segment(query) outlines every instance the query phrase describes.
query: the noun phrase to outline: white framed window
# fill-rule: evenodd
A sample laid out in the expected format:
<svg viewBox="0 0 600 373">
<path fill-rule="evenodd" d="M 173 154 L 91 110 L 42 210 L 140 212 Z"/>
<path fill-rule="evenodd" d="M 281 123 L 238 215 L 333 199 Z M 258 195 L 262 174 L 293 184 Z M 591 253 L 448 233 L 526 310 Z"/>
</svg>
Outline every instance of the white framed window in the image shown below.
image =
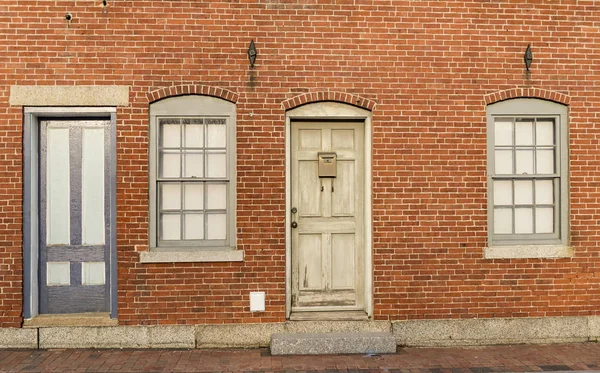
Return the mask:
<svg viewBox="0 0 600 373">
<path fill-rule="evenodd" d="M 487 107 L 488 168 L 488 232 L 489 246 L 564 246 L 568 245 L 568 128 L 567 107 L 557 103 L 538 99 L 522 98 L 498 102 Z"/>
<path fill-rule="evenodd" d="M 149 148 L 150 198 L 150 249 L 159 251 L 229 250 L 235 248 L 235 170 L 236 166 L 235 145 L 235 104 L 215 97 L 191 95 L 167 98 L 150 105 L 150 144 Z"/>
</svg>

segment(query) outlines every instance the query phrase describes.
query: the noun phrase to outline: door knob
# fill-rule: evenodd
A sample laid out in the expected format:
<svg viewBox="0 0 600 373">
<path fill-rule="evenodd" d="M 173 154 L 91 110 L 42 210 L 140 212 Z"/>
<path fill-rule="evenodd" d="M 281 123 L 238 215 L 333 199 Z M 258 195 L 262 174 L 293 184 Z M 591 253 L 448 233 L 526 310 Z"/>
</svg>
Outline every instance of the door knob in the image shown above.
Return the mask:
<svg viewBox="0 0 600 373">
<path fill-rule="evenodd" d="M 297 213 L 297 208 L 295 207 L 294 206 L 291 210 L 291 211 L 293 214 Z"/>
<path fill-rule="evenodd" d="M 291 227 L 293 228 L 297 228 L 298 226 L 297 221 L 296 223 L 295 221 L 291 223 Z"/>
</svg>

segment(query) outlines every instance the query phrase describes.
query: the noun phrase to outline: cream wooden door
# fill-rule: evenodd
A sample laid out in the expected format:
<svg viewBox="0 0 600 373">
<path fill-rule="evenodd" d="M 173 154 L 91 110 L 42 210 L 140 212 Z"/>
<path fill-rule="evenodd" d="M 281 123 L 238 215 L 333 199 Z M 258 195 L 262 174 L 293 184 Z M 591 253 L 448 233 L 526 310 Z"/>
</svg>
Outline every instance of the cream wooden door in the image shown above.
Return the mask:
<svg viewBox="0 0 600 373">
<path fill-rule="evenodd" d="M 292 162 L 292 221 L 298 225 L 292 224 L 292 311 L 321 311 L 364 310 L 364 240 L 363 225 L 364 145 L 364 122 L 292 122 L 291 146 Z M 318 152 L 335 152 L 337 156 L 337 176 L 333 178 L 320 178 L 318 172 Z"/>
</svg>

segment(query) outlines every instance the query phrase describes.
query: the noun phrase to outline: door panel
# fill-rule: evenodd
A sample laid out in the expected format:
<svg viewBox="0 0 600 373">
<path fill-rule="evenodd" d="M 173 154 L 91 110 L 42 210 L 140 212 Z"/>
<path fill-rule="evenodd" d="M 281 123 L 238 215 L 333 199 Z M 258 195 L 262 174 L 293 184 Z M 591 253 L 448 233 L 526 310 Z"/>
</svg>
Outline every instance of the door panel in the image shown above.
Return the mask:
<svg viewBox="0 0 600 373">
<path fill-rule="evenodd" d="M 350 234 L 332 234 L 332 289 L 336 290 L 347 289 L 354 289 L 355 281 L 355 248 L 354 235 Z"/>
<path fill-rule="evenodd" d="M 60 313 L 109 312 L 109 259 L 110 225 L 109 221 L 110 197 L 110 120 L 76 120 L 49 120 L 40 122 L 40 258 L 39 271 L 40 313 Z"/>
<path fill-rule="evenodd" d="M 322 261 L 322 238 L 320 234 L 303 234 L 299 236 L 299 246 L 305 249 L 299 253 L 299 261 L 298 265 L 300 270 L 299 286 L 301 290 L 318 290 L 322 288 L 323 279 L 322 278 L 323 274 L 321 265 Z"/>
<path fill-rule="evenodd" d="M 104 148 L 104 134 L 105 130 L 102 126 L 98 128 L 82 128 L 82 204 L 81 208 L 82 216 L 82 245 L 86 246 L 93 245 L 104 245 L 105 241 L 105 228 L 104 172 L 97 172 L 105 169 Z"/>
<path fill-rule="evenodd" d="M 338 149 L 336 150 L 347 149 L 355 149 L 355 143 L 354 141 L 355 137 L 355 133 L 354 129 L 331 129 L 331 137 L 332 149 Z"/>
<path fill-rule="evenodd" d="M 300 196 L 299 205 L 303 206 L 299 213 L 303 217 L 313 216 L 317 217 L 322 215 L 321 206 L 321 195 L 318 174 L 318 164 L 314 161 L 300 161 L 298 167 L 299 174 L 305 176 L 299 181 L 299 190 Z"/>
<path fill-rule="evenodd" d="M 320 129 L 300 129 L 298 132 L 299 143 L 298 148 L 299 151 L 308 150 L 320 150 L 322 147 L 321 142 L 321 138 L 322 138 Z"/>
<path fill-rule="evenodd" d="M 364 237 L 363 233 L 364 135 L 364 123 L 352 122 L 292 122 L 292 174 L 292 206 L 298 210 L 291 217 L 299 225 L 292 229 L 292 311 L 364 310 Z M 336 178 L 323 178 L 318 175 L 318 152 L 335 152 L 337 156 Z"/>
<path fill-rule="evenodd" d="M 47 241 L 49 245 L 53 245 L 68 244 L 70 240 L 70 190 L 69 186 L 70 172 L 69 153 L 70 149 L 68 128 L 49 128 L 47 132 L 47 199 Z"/>
<path fill-rule="evenodd" d="M 333 189 L 331 194 L 332 198 L 332 216 L 354 216 L 355 208 L 355 200 L 357 196 L 355 192 L 355 161 L 338 161 L 337 166 L 337 177 L 331 181 Z"/>
</svg>

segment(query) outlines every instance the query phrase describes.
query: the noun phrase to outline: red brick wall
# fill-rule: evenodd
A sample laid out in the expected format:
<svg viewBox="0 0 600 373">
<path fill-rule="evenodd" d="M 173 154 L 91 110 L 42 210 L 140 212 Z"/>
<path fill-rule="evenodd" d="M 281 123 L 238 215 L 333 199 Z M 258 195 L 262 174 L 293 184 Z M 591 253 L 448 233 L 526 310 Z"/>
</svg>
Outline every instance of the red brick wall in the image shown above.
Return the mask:
<svg viewBox="0 0 600 373">
<path fill-rule="evenodd" d="M 21 322 L 21 312 L 23 300 L 22 291 L 22 273 L 23 269 L 22 246 L 22 147 L 22 108 L 9 108 L 3 103 L 0 107 L 0 220 L 0 327 L 9 326 L 19 326 Z M 4 97 L 8 97 L 8 87 L 0 87 L 1 102 L 5 102 Z M 6 67 L 1 67 L 0 70 L 4 71 Z M 1 72 L 0 76 L 5 76 Z"/>
<path fill-rule="evenodd" d="M 302 93 L 333 90 L 362 97 L 377 103 L 373 111 L 373 192 L 374 302 L 376 319 L 592 315 L 600 308 L 600 252 L 599 203 L 600 165 L 598 161 L 600 96 L 598 85 L 600 53 L 600 6 L 591 0 L 397 1 L 282 0 L 262 1 L 144 1 L 108 0 L 109 8 L 103 13 L 100 1 L 8 0 L 0 17 L 0 179 L 2 187 L 0 206 L 0 326 L 19 326 L 22 300 L 21 215 L 21 107 L 8 107 L 8 85 L 130 85 L 132 106 L 118 109 L 118 207 L 119 319 L 121 324 L 175 324 L 283 321 L 285 308 L 284 171 L 284 101 Z M 238 201 L 237 208 L 238 244 L 247 258 L 242 263 L 139 264 L 137 251 L 148 249 L 147 153 L 149 92 L 163 87 L 198 84 L 227 89 L 237 94 Z M 533 87 L 560 92 L 570 99 L 570 224 L 574 258 L 565 259 L 483 260 L 487 232 L 485 97 L 491 93 L 520 87 Z M 255 290 L 267 291 L 267 313 L 248 313 L 248 292 Z M 250 70 L 246 52 L 251 39 L 255 39 L 259 54 L 255 68 Z M 534 60 L 529 77 L 524 71 L 523 54 L 531 42 Z M 63 16 L 69 11 L 74 19 L 68 25 Z"/>
</svg>

